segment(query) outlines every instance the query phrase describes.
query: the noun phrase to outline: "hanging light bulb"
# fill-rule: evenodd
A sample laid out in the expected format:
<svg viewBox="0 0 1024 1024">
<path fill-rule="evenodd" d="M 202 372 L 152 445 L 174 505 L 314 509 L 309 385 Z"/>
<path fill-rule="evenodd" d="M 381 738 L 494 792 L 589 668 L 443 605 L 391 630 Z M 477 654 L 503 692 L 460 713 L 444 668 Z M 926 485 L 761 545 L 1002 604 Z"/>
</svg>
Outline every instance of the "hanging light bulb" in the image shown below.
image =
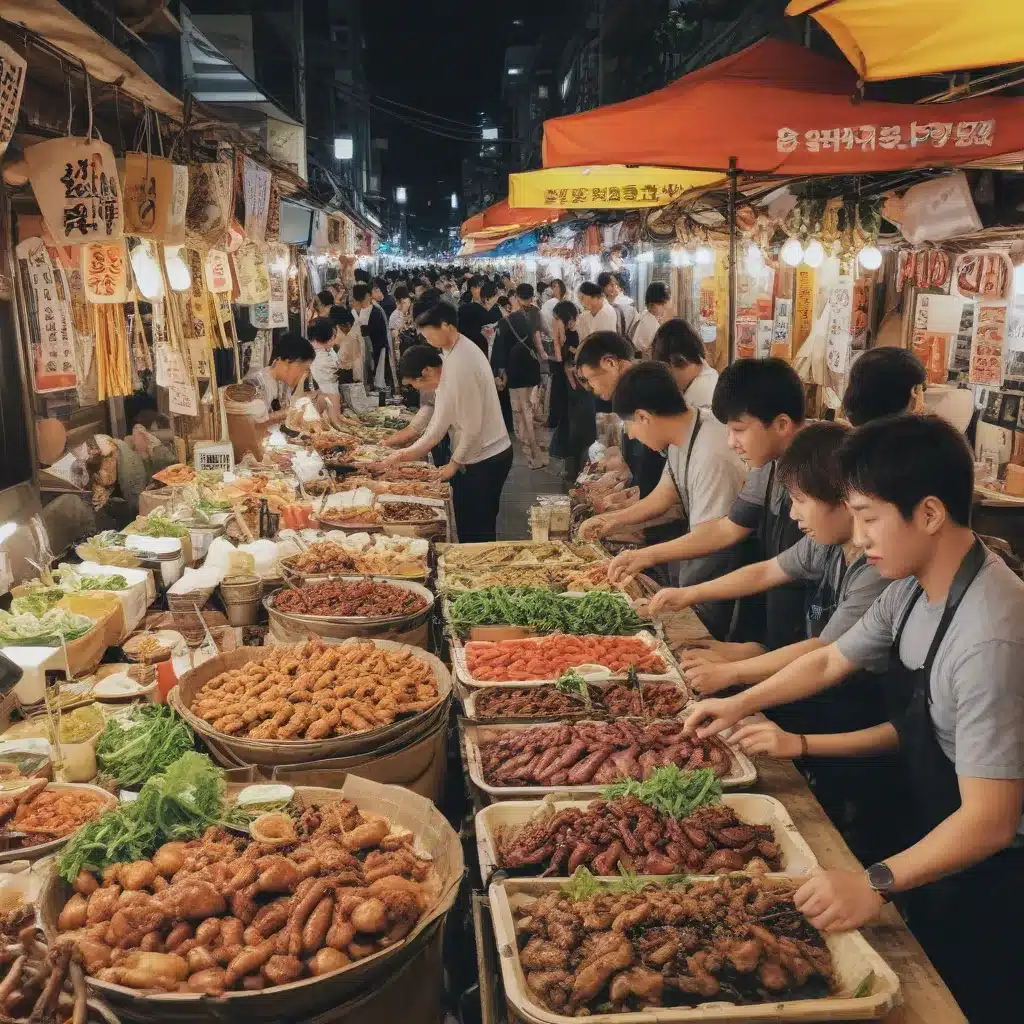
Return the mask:
<svg viewBox="0 0 1024 1024">
<path fill-rule="evenodd" d="M 144 299 L 151 301 L 163 299 L 165 292 L 163 279 L 152 242 L 147 239 L 129 239 L 132 271 L 136 286 Z"/>
<path fill-rule="evenodd" d="M 707 245 L 698 246 L 695 252 L 695 262 L 699 265 L 704 265 L 713 264 L 715 260 L 715 255 L 713 250 Z"/>
<path fill-rule="evenodd" d="M 654 251 L 649 249 L 643 251 L 638 254 L 637 259 L 638 263 L 653 263 L 654 259 Z"/>
<path fill-rule="evenodd" d="M 804 249 L 799 239 L 795 237 L 790 237 L 783 245 L 780 251 L 780 258 L 787 266 L 794 267 L 798 266 L 804 258 Z"/>
<path fill-rule="evenodd" d="M 858 260 L 861 266 L 867 270 L 876 270 L 881 266 L 883 258 L 881 250 L 873 244 L 868 244 L 859 251 L 858 256 Z"/>
<path fill-rule="evenodd" d="M 752 275 L 758 275 L 764 270 L 764 260 L 760 249 L 756 244 L 752 243 L 748 246 L 745 256 L 745 266 L 748 273 Z"/>
<path fill-rule="evenodd" d="M 803 258 L 803 262 L 812 268 L 817 268 L 821 265 L 825 257 L 825 249 L 821 242 L 815 239 L 808 244 L 804 252 Z"/>
<path fill-rule="evenodd" d="M 179 292 L 189 291 L 191 285 L 191 275 L 188 267 L 181 255 L 181 246 L 165 246 L 164 253 L 168 281 L 172 290 Z"/>
</svg>

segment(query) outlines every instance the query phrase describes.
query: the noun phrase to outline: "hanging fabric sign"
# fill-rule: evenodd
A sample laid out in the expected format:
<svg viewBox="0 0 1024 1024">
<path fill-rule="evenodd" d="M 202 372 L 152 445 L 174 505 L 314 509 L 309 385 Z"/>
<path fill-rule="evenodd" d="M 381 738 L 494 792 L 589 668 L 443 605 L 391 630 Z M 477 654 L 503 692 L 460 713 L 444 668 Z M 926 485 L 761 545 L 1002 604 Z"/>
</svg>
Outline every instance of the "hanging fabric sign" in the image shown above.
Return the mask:
<svg viewBox="0 0 1024 1024">
<path fill-rule="evenodd" d="M 128 234 L 165 241 L 166 230 L 172 190 L 172 166 L 169 160 L 148 153 L 130 152 L 124 157 L 124 189 L 125 229 Z"/>
<path fill-rule="evenodd" d="M 737 318 L 735 326 L 735 341 L 737 358 L 744 359 L 755 358 L 757 353 L 758 323 L 755 319 L 749 317 Z"/>
<path fill-rule="evenodd" d="M 757 358 L 766 358 L 770 356 L 773 336 L 773 320 L 769 319 L 759 319 L 757 322 L 757 341 L 756 346 Z"/>
<path fill-rule="evenodd" d="M 123 237 L 123 206 L 114 154 L 109 145 L 97 139 L 65 137 L 49 140 L 26 148 L 25 153 L 32 190 L 53 239 L 56 245 L 78 244 L 89 241 L 114 241 Z"/>
<path fill-rule="evenodd" d="M 188 165 L 188 180 L 186 226 L 189 243 L 202 247 L 226 245 L 230 220 L 232 187 L 232 165 L 225 163 L 204 163 Z"/>
<path fill-rule="evenodd" d="M 152 302 L 152 334 L 155 363 L 155 378 L 157 386 L 168 387 L 169 378 L 167 354 L 171 349 L 167 334 L 165 305 L 163 300 Z"/>
<path fill-rule="evenodd" d="M 267 245 L 268 259 L 267 267 L 270 279 L 270 292 L 269 327 L 274 328 L 288 328 L 287 297 L 288 271 L 290 262 L 288 246 L 278 243 Z"/>
<path fill-rule="evenodd" d="M 845 375 L 849 369 L 851 345 L 851 307 L 853 295 L 853 280 L 845 276 L 839 278 L 830 296 L 831 312 L 826 347 L 826 362 L 829 370 L 836 374 Z"/>
<path fill-rule="evenodd" d="M 277 241 L 280 236 L 280 200 L 281 202 L 279 178 L 271 176 L 265 236 L 266 241 Z"/>
<path fill-rule="evenodd" d="M 969 378 L 970 383 L 991 386 L 998 386 L 1002 384 L 1003 364 L 1003 353 L 1006 337 L 1008 318 L 1008 308 L 1006 304 L 980 302 L 977 308 L 974 333 L 971 348 Z"/>
<path fill-rule="evenodd" d="M 170 412 L 174 414 L 194 417 L 199 413 L 195 387 L 189 376 L 182 353 L 168 347 L 165 352 L 167 371 L 168 404 Z"/>
<path fill-rule="evenodd" d="M 249 243 L 242 246 L 233 254 L 232 259 L 238 284 L 238 303 L 245 305 L 256 305 L 260 303 L 269 303 L 271 297 L 270 290 L 270 282 L 265 253 L 263 247 L 254 243 Z"/>
<path fill-rule="evenodd" d="M 230 292 L 232 288 L 231 273 L 227 253 L 221 250 L 209 249 L 206 255 L 204 271 L 208 291 L 218 294 Z"/>
<path fill-rule="evenodd" d="M 91 243 L 81 246 L 81 266 L 86 296 L 91 303 L 125 303 L 128 299 L 126 255 L 124 242 L 116 243 Z"/>
<path fill-rule="evenodd" d="M 249 240 L 255 242 L 263 242 L 266 238 L 271 186 L 271 172 L 244 154 L 242 160 L 243 164 L 242 173 L 246 234 Z"/>
<path fill-rule="evenodd" d="M 186 295 L 186 319 L 185 330 L 190 338 L 200 341 L 206 346 L 212 345 L 213 339 L 212 327 L 209 317 L 209 305 L 203 257 L 197 249 L 182 249 L 182 255 L 190 270 L 191 285 Z"/>
<path fill-rule="evenodd" d="M 795 297 L 793 320 L 793 340 L 792 349 L 794 353 L 798 351 L 800 347 L 810 334 L 813 323 L 813 312 L 815 289 L 815 272 L 812 268 L 800 267 L 796 270 Z"/>
<path fill-rule="evenodd" d="M 27 62 L 4 42 L 0 41 L 0 157 L 4 153 L 13 136 L 17 121 L 25 78 Z"/>
<path fill-rule="evenodd" d="M 189 193 L 189 168 L 185 165 L 172 165 L 170 202 L 167 214 L 165 240 L 167 244 L 176 245 L 184 244 L 186 238 L 186 223 Z"/>
<path fill-rule="evenodd" d="M 41 239 L 33 237 L 18 245 L 17 256 L 26 261 L 30 283 L 34 294 L 39 335 L 38 342 L 32 345 L 34 368 L 33 380 L 35 393 L 44 393 L 76 387 L 76 370 L 73 331 L 64 293 L 48 253 Z"/>
</svg>

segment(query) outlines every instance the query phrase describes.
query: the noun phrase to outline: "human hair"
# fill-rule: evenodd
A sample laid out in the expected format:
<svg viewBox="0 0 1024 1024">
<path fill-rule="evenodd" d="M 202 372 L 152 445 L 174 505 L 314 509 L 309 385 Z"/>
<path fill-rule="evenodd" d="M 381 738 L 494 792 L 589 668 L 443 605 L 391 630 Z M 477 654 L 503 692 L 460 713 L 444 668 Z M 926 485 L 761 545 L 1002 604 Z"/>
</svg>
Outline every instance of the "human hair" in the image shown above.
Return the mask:
<svg viewBox="0 0 1024 1024">
<path fill-rule="evenodd" d="M 425 289 L 420 298 L 433 304 L 439 301 L 442 297 L 441 291 L 437 288 L 432 286 Z"/>
<path fill-rule="evenodd" d="M 601 285 L 588 281 L 584 281 L 579 287 L 579 293 L 591 298 L 598 298 L 603 297 L 603 291 Z"/>
<path fill-rule="evenodd" d="M 676 416 L 687 412 L 687 405 L 671 373 L 663 363 L 644 362 L 632 366 L 619 380 L 612 399 L 613 411 L 621 418 L 630 418 L 639 410 L 643 410 L 654 416 Z"/>
<path fill-rule="evenodd" d="M 516 289 L 516 293 L 521 301 L 527 302 L 533 299 L 535 294 L 534 288 L 531 284 L 524 282 L 519 284 Z"/>
<path fill-rule="evenodd" d="M 788 449 L 777 461 L 777 479 L 785 487 L 832 506 L 837 506 L 844 500 L 845 488 L 838 457 L 839 448 L 849 431 L 842 423 L 821 421 L 809 424 L 795 435 Z"/>
<path fill-rule="evenodd" d="M 297 334 L 289 332 L 283 334 L 274 342 L 269 363 L 279 360 L 286 362 L 313 362 L 316 354 L 311 343 Z"/>
<path fill-rule="evenodd" d="M 779 415 L 787 415 L 795 424 L 804 422 L 804 391 L 799 376 L 788 363 L 779 358 L 738 359 L 722 370 L 713 395 L 712 410 L 716 418 L 723 423 L 749 415 L 769 427 Z"/>
<path fill-rule="evenodd" d="M 470 289 L 481 287 L 486 279 L 483 275 L 475 274 L 469 278 L 468 286 Z"/>
<path fill-rule="evenodd" d="M 308 333 L 310 341 L 322 343 L 331 342 L 336 325 L 329 317 L 318 317 L 311 322 Z"/>
<path fill-rule="evenodd" d="M 415 323 L 420 316 L 432 309 L 436 303 L 433 301 L 425 300 L 421 297 L 413 302 L 411 309 L 412 317 Z"/>
<path fill-rule="evenodd" d="M 846 495 L 856 492 L 895 506 L 905 520 L 910 520 L 921 501 L 934 496 L 942 503 L 954 523 L 962 527 L 969 527 L 972 507 L 974 475 L 973 455 L 964 438 L 951 424 L 934 415 L 901 415 L 872 421 L 848 433 L 839 450 L 839 462 Z"/>
<path fill-rule="evenodd" d="M 413 380 L 422 378 L 425 369 L 433 367 L 440 367 L 444 364 L 439 351 L 430 345 L 421 343 L 417 343 L 410 346 L 401 356 L 399 362 L 399 378 L 403 380 Z"/>
<path fill-rule="evenodd" d="M 563 299 L 556 304 L 553 308 L 552 313 L 553 318 L 560 320 L 563 324 L 567 326 L 579 317 L 579 311 L 574 303 L 571 301 Z"/>
<path fill-rule="evenodd" d="M 589 335 L 585 340 L 577 352 L 575 360 L 577 366 L 598 367 L 603 357 L 611 357 L 618 360 L 632 361 L 635 356 L 635 351 L 630 341 L 615 331 L 599 331 Z"/>
<path fill-rule="evenodd" d="M 650 283 L 647 287 L 645 293 L 645 305 L 649 306 L 653 304 L 661 305 L 666 304 L 670 301 L 670 291 L 667 285 L 663 282 L 656 281 Z"/>
<path fill-rule="evenodd" d="M 612 273 L 608 271 L 602 271 L 597 278 L 597 285 L 603 290 L 606 286 L 614 281 L 618 283 L 616 276 Z"/>
<path fill-rule="evenodd" d="M 354 283 L 351 293 L 353 301 L 362 302 L 370 295 L 370 288 L 368 284 L 362 283 Z"/>
<path fill-rule="evenodd" d="M 457 327 L 457 311 L 449 302 L 435 301 L 426 311 L 417 317 L 416 323 L 420 328 L 437 327 L 447 324 Z"/>
<path fill-rule="evenodd" d="M 652 357 L 657 361 L 678 367 L 687 364 L 699 364 L 705 359 L 705 345 L 697 333 L 683 318 L 672 318 L 661 324 L 654 336 L 652 346 Z"/>
<path fill-rule="evenodd" d="M 498 288 L 493 282 L 488 280 L 483 282 L 480 288 L 480 296 L 481 300 L 487 300 L 496 297 L 498 293 Z"/>
<path fill-rule="evenodd" d="M 410 297 L 410 290 L 405 284 L 399 284 L 394 287 L 393 296 L 397 302 L 399 302 Z"/>
<path fill-rule="evenodd" d="M 549 284 L 553 296 L 559 300 L 564 300 L 568 293 L 566 286 L 563 280 L 559 278 L 553 278 Z"/>
<path fill-rule="evenodd" d="M 354 271 L 354 279 L 356 282 L 368 284 L 371 276 L 367 270 L 359 268 Z"/>
<path fill-rule="evenodd" d="M 387 294 L 387 281 L 382 277 L 379 276 L 372 279 L 372 287 L 378 288 L 383 293 Z"/>
<path fill-rule="evenodd" d="M 329 289 L 323 289 L 316 294 L 317 301 L 322 305 L 328 307 L 334 303 L 334 295 Z"/>
<path fill-rule="evenodd" d="M 509 297 L 506 295 L 499 295 L 496 301 L 496 305 L 500 307 L 503 310 L 510 310 L 511 304 Z"/>
<path fill-rule="evenodd" d="M 858 357 L 851 368 L 843 400 L 843 408 L 852 425 L 859 426 L 878 418 L 905 413 L 910 403 L 914 388 L 926 384 L 926 372 L 921 360 L 909 350 L 893 347 L 869 349 Z"/>
<path fill-rule="evenodd" d="M 354 324 L 355 318 L 350 309 L 344 306 L 336 305 L 331 307 L 328 315 L 332 323 L 347 329 Z"/>
</svg>

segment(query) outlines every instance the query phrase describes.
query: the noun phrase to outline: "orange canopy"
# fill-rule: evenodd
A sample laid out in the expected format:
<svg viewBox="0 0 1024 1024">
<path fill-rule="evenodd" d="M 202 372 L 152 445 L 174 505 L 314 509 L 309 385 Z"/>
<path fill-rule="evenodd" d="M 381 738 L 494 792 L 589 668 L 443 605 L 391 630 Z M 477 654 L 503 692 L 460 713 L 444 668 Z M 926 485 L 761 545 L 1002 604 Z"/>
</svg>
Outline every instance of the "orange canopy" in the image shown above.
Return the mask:
<svg viewBox="0 0 1024 1024">
<path fill-rule="evenodd" d="M 463 222 L 460 231 L 460 237 L 465 238 L 471 237 L 486 238 L 511 234 L 528 230 L 557 221 L 562 215 L 561 209 L 525 208 L 510 209 L 508 198 L 494 204 Z"/>
<path fill-rule="evenodd" d="M 725 171 L 734 157 L 739 171 L 793 175 L 877 172 L 974 162 L 1024 150 L 1024 99 L 985 97 L 944 104 L 903 104 L 854 100 L 858 76 L 849 65 L 818 55 L 794 43 L 770 38 L 694 72 L 657 91 L 624 102 L 545 121 L 542 158 L 545 167 L 619 163 Z"/>
</svg>

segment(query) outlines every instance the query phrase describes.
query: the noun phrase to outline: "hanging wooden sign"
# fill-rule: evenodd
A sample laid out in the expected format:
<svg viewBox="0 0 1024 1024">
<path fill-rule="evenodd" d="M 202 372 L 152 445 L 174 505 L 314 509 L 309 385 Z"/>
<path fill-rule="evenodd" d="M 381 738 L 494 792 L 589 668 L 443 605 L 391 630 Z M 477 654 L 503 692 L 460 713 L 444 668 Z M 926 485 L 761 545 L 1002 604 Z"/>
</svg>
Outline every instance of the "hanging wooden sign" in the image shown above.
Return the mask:
<svg viewBox="0 0 1024 1024">
<path fill-rule="evenodd" d="M 35 299 L 38 340 L 31 345 L 33 358 L 33 385 L 36 393 L 47 393 L 76 387 L 77 380 L 74 345 L 74 334 L 64 292 L 46 248 L 40 238 L 32 238 L 18 244 L 17 256 L 26 262 L 30 283 Z"/>
<path fill-rule="evenodd" d="M 215 294 L 230 293 L 232 286 L 231 272 L 227 253 L 217 249 L 209 249 L 206 255 L 204 270 L 207 287 L 209 291 Z"/>
<path fill-rule="evenodd" d="M 123 242 L 115 243 L 91 243 L 81 246 L 81 267 L 86 296 L 89 302 L 102 304 L 123 303 L 128 300 L 126 249 Z"/>
<path fill-rule="evenodd" d="M 0 157 L 4 154 L 13 136 L 17 121 L 24 84 L 27 64 L 26 60 L 5 43 L 0 40 Z"/>
<path fill-rule="evenodd" d="M 260 303 L 269 303 L 271 296 L 271 288 L 265 252 L 263 246 L 252 243 L 246 243 L 231 256 L 238 284 L 238 303 L 245 305 L 256 305 Z"/>
<path fill-rule="evenodd" d="M 171 162 L 165 158 L 142 152 L 130 152 L 125 155 L 123 184 L 124 192 L 125 230 L 128 234 L 160 240 L 165 239 L 173 185 L 172 178 L 173 174 Z"/>
<path fill-rule="evenodd" d="M 244 202 L 245 230 L 249 240 L 255 242 L 263 242 L 266 238 L 270 202 L 271 182 L 271 172 L 246 155 L 242 155 L 242 178 Z"/>
<path fill-rule="evenodd" d="M 267 267 L 270 280 L 269 327 L 274 328 L 288 328 L 287 294 L 288 274 L 290 262 L 290 254 L 287 246 L 280 243 L 272 243 L 267 245 Z"/>
<path fill-rule="evenodd" d="M 91 241 L 115 241 L 123 238 L 123 204 L 113 151 L 109 145 L 97 139 L 66 137 L 46 141 L 26 148 L 25 153 L 31 186 L 52 238 L 57 245 L 76 244 Z"/>
</svg>

